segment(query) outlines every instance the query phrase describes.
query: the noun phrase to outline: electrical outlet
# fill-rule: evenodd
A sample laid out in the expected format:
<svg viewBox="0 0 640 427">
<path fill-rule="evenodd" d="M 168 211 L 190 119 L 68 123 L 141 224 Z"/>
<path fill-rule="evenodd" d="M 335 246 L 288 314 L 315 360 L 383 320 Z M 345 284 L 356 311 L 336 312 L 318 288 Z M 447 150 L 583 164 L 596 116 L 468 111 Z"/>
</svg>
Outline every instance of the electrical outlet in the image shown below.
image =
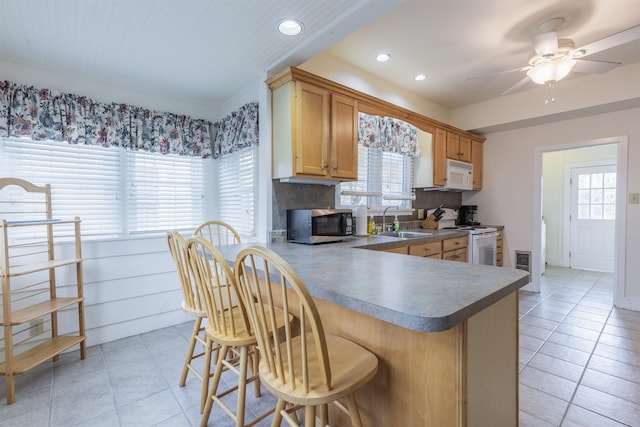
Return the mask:
<svg viewBox="0 0 640 427">
<path fill-rule="evenodd" d="M 275 230 L 269 231 L 270 242 L 274 243 L 285 242 L 286 240 L 287 232 L 286 228 L 281 230 Z"/>
<path fill-rule="evenodd" d="M 640 204 L 640 193 L 629 193 L 628 200 L 629 200 L 629 204 Z"/>
<path fill-rule="evenodd" d="M 43 319 L 35 319 L 30 321 L 30 336 L 33 337 L 42 334 L 44 331 L 44 323 Z"/>
</svg>

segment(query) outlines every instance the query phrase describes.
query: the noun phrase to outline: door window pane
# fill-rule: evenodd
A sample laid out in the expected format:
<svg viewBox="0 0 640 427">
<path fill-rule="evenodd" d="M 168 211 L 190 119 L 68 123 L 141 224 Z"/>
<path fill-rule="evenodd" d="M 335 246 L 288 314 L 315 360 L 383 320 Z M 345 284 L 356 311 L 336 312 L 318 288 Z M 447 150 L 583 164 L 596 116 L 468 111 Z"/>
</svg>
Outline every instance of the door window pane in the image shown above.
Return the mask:
<svg viewBox="0 0 640 427">
<path fill-rule="evenodd" d="M 578 174 L 578 219 L 592 219 L 596 220 L 600 219 L 611 220 L 615 220 L 616 186 L 616 172 L 604 173 Z"/>
</svg>

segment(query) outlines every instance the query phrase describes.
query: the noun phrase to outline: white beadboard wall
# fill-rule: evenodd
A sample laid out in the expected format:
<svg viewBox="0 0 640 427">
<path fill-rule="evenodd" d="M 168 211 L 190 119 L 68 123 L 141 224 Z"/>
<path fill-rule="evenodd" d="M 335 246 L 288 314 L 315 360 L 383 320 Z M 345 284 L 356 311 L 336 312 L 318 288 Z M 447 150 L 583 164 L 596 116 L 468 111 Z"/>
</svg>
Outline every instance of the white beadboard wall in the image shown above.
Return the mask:
<svg viewBox="0 0 640 427">
<path fill-rule="evenodd" d="M 82 241 L 85 306 L 85 325 L 88 345 L 90 346 L 192 320 L 194 319 L 181 310 L 182 295 L 174 263 L 170 255 L 164 236 L 98 241 Z M 76 310 L 67 310 L 59 315 L 60 332 L 77 331 Z M 65 269 L 57 278 L 60 292 L 75 292 L 75 272 Z M 72 256 L 73 245 L 65 243 L 57 246 L 60 257 Z"/>
</svg>

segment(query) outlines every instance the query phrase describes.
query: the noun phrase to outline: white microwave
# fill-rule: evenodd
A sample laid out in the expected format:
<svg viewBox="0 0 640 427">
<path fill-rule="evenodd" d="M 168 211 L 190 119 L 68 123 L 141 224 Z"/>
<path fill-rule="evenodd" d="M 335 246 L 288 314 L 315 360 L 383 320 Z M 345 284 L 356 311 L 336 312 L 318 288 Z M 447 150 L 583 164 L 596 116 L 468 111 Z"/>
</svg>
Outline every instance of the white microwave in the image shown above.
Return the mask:
<svg viewBox="0 0 640 427">
<path fill-rule="evenodd" d="M 445 188 L 459 190 L 473 190 L 473 165 L 469 163 L 448 159 L 446 160 L 446 175 Z"/>
</svg>

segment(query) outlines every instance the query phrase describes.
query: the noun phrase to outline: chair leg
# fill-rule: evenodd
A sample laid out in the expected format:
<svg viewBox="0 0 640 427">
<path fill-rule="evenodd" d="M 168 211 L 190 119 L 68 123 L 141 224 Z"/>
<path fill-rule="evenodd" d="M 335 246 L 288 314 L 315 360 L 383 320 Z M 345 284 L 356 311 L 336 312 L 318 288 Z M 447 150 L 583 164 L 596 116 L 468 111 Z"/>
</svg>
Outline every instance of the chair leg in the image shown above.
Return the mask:
<svg viewBox="0 0 640 427">
<path fill-rule="evenodd" d="M 328 419 L 328 406 L 329 405 L 325 404 L 324 405 L 320 405 L 320 418 L 322 427 L 326 427 L 329 424 Z"/>
<path fill-rule="evenodd" d="M 200 405 L 200 413 L 204 413 L 203 412 L 208 394 L 209 383 L 211 376 L 211 364 L 213 341 L 205 331 L 205 338 L 206 342 L 205 347 L 205 355 L 203 372 L 202 381 L 201 400 Z"/>
<path fill-rule="evenodd" d="M 246 398 L 246 383 L 247 375 L 248 353 L 248 346 L 242 346 L 240 350 L 240 358 L 238 392 L 238 396 L 236 414 L 236 427 L 243 427 L 244 425 L 245 406 Z"/>
<path fill-rule="evenodd" d="M 179 385 L 181 387 L 185 386 L 188 372 L 188 367 L 191 362 L 192 361 L 196 343 L 196 337 L 200 330 L 202 318 L 198 317 L 194 322 L 194 325 L 190 341 L 183 368 Z"/>
<path fill-rule="evenodd" d="M 279 399 L 276 406 L 274 410 L 274 414 L 272 422 L 271 427 L 280 427 L 282 420 L 282 415 L 281 411 L 285 409 L 286 405 L 286 404 L 285 400 Z"/>
<path fill-rule="evenodd" d="M 315 427 L 316 425 L 316 410 L 315 406 L 306 406 L 305 409 L 305 427 Z"/>
<path fill-rule="evenodd" d="M 252 376 L 256 376 L 254 383 L 254 387 L 255 397 L 261 397 L 260 383 L 260 378 L 258 374 L 259 368 L 259 356 L 258 352 L 257 347 L 253 346 L 250 353 L 251 359 L 251 372 Z"/>
<path fill-rule="evenodd" d="M 349 411 L 350 419 L 351 417 L 351 422 L 353 427 L 362 427 L 362 422 L 359 413 L 357 404 L 355 398 L 355 394 L 351 392 L 346 398 L 346 405 Z"/>
<path fill-rule="evenodd" d="M 206 427 L 208 422 L 212 407 L 213 403 L 213 397 L 217 391 L 221 376 L 223 368 L 223 364 L 222 362 L 226 356 L 229 349 L 229 347 L 225 345 L 220 348 L 218 355 L 218 359 L 216 363 L 216 367 L 212 382 L 209 390 L 206 403 L 200 425 L 202 427 Z"/>
</svg>

